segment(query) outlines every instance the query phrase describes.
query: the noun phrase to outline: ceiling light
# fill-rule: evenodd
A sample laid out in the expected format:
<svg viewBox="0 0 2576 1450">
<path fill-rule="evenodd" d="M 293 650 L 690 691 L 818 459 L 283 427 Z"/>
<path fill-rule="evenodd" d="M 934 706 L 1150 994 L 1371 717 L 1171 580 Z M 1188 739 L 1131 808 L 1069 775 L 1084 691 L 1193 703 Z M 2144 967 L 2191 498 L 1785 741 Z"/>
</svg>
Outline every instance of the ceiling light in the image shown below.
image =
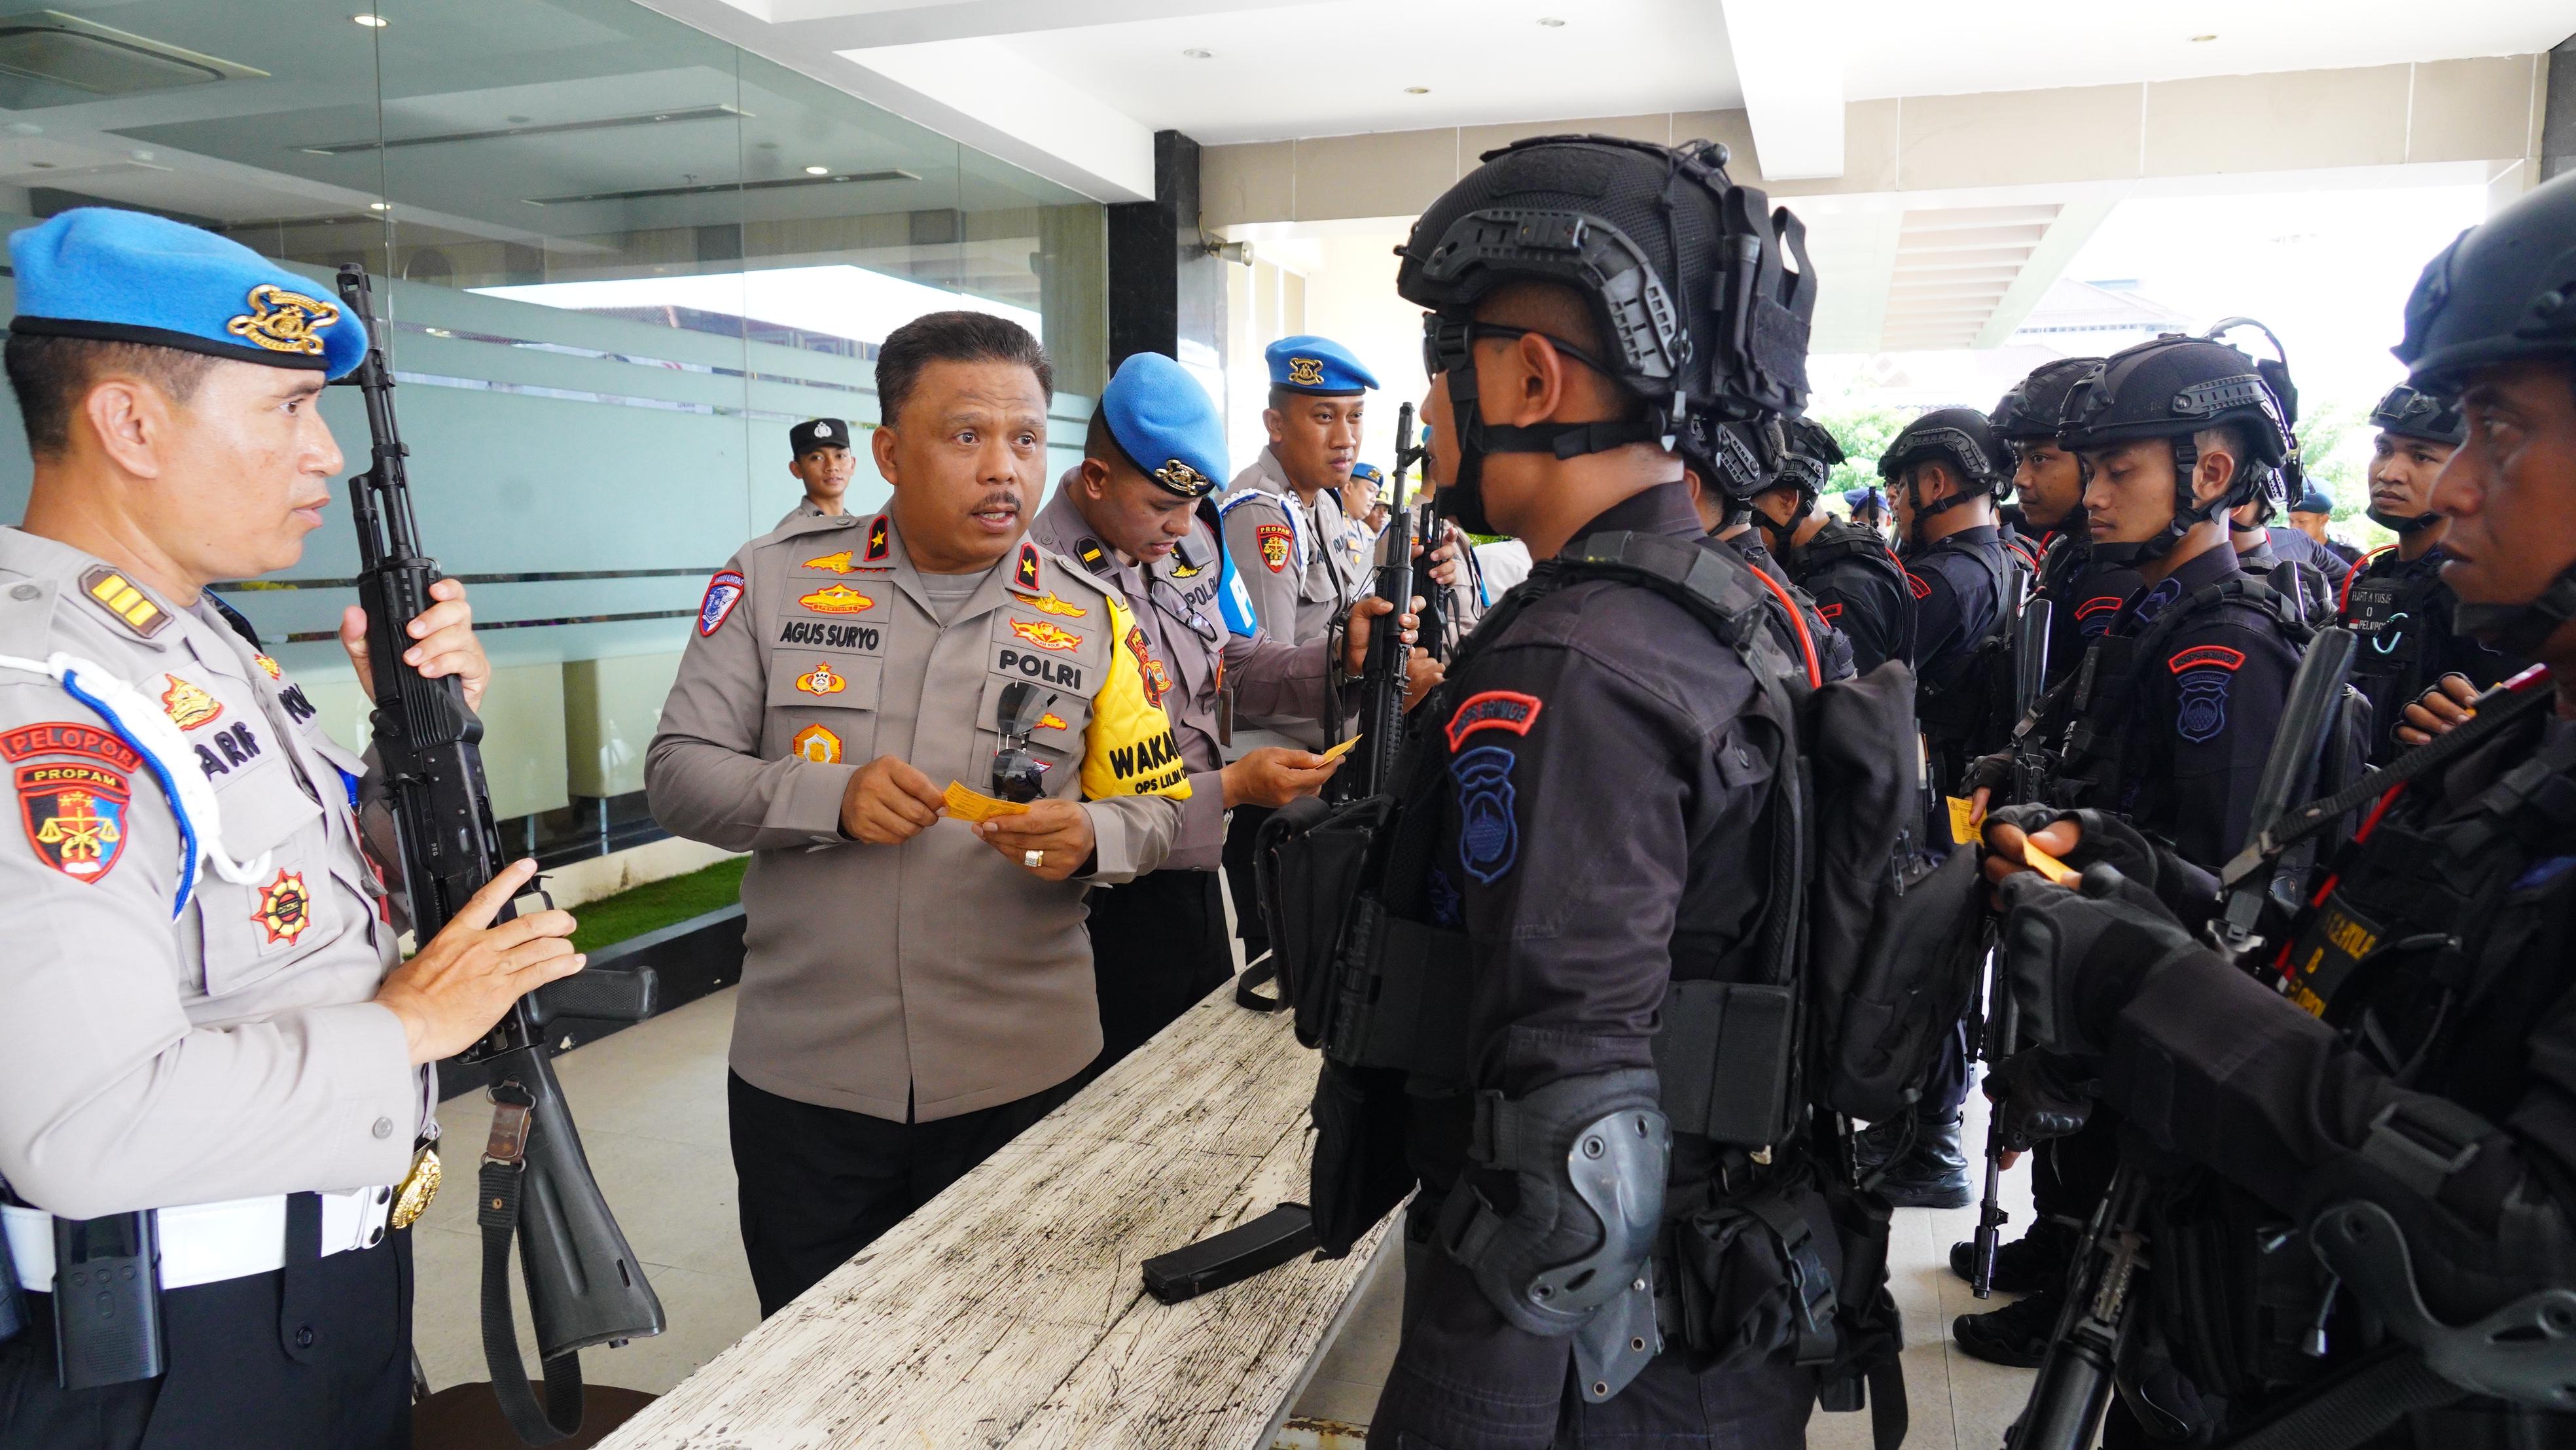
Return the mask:
<svg viewBox="0 0 2576 1450">
<path fill-rule="evenodd" d="M 1213 51 L 1201 48 L 1186 48 L 1181 53 L 1183 57 L 1194 60 L 1205 60 L 1213 58 Z"/>
<path fill-rule="evenodd" d="M 390 22 L 383 16 L 375 13 L 361 13 L 351 16 L 353 22 L 370 29 L 386 27 Z"/>
<path fill-rule="evenodd" d="M 370 210 L 381 212 L 390 210 L 390 204 L 383 202 L 374 202 L 369 204 Z"/>
<path fill-rule="evenodd" d="M 1552 17 L 1542 17 L 1537 20 L 1538 25 L 1548 28 L 1561 28 L 1567 23 L 1563 18 Z"/>
<path fill-rule="evenodd" d="M 1405 93 L 1409 95 L 1424 95 L 1429 93 L 1429 88 L 1422 86 L 1405 87 Z"/>
<path fill-rule="evenodd" d="M 810 165 L 803 168 L 806 175 L 813 176 L 823 176 L 831 174 L 831 168 L 821 165 Z"/>
<path fill-rule="evenodd" d="M 2196 35 L 2189 38 L 2191 43 L 2206 43 L 2215 41 L 2219 37 L 2213 33 Z"/>
</svg>

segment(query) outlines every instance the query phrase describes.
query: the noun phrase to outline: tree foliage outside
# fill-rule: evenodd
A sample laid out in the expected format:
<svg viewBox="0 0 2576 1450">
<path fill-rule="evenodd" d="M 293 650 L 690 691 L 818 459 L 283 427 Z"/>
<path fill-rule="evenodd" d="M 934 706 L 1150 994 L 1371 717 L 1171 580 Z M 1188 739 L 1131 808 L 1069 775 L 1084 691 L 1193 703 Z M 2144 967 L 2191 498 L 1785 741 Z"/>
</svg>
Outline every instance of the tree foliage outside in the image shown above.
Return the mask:
<svg viewBox="0 0 2576 1450">
<path fill-rule="evenodd" d="M 1848 403 L 1810 415 L 1833 435 L 1847 459 L 1832 469 L 1826 485 L 1827 498 L 1838 505 L 1843 492 L 1882 484 L 1877 468 L 1878 460 L 1904 428 L 1921 410 L 1871 404 Z"/>
</svg>

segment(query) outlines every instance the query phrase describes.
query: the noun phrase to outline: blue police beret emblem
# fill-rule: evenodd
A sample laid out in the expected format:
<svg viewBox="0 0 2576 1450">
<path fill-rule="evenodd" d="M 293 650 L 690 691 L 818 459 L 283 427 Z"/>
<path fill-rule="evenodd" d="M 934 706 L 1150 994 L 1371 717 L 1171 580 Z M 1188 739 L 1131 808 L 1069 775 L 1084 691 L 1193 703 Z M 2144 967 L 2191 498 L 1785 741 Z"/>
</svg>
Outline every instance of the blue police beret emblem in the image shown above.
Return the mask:
<svg viewBox="0 0 2576 1450">
<path fill-rule="evenodd" d="M 1517 857 L 1517 827 L 1514 812 L 1515 792 L 1510 778 L 1518 757 L 1499 747 L 1481 747 L 1453 758 L 1450 770 L 1458 789 L 1461 863 L 1469 875 L 1479 882 L 1490 885 L 1512 869 Z"/>
</svg>

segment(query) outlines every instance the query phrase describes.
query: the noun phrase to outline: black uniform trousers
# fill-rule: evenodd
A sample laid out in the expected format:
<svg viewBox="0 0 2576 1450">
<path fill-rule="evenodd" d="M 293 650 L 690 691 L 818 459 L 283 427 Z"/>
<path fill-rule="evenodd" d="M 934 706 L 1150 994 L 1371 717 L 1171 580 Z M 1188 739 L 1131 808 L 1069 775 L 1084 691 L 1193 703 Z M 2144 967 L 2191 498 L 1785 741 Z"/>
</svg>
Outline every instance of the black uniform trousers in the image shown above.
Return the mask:
<svg viewBox="0 0 2576 1450">
<path fill-rule="evenodd" d="M 1233 975 L 1233 959 L 1216 872 L 1204 870 L 1162 870 L 1121 885 L 1093 889 L 1086 899 L 1104 1047 L 1082 1080 L 1087 1081 L 1139 1047 Z"/>
<path fill-rule="evenodd" d="M 290 1314 L 285 1270 L 166 1291 L 161 1296 L 167 1372 L 155 1379 L 77 1391 L 59 1388 L 51 1294 L 29 1293 L 29 1328 L 0 1346 L 0 1446 L 10 1450 L 236 1450 L 240 1447 L 325 1447 L 329 1450 L 407 1450 L 411 1443 L 412 1243 L 408 1229 L 373 1247 L 321 1257 L 300 1266 Z"/>
<path fill-rule="evenodd" d="M 1221 852 L 1221 861 L 1236 913 L 1235 935 L 1244 943 L 1244 961 L 1253 962 L 1270 949 L 1266 925 L 1260 911 L 1254 874 L 1255 844 L 1260 827 L 1274 812 L 1271 808 L 1239 804 L 1230 814 L 1228 830 Z"/>
<path fill-rule="evenodd" d="M 1073 1094 L 1080 1077 L 1018 1100 L 931 1122 L 899 1122 L 773 1095 L 728 1072 L 729 1126 L 744 1249 L 764 1317 L 774 1314 Z"/>
</svg>

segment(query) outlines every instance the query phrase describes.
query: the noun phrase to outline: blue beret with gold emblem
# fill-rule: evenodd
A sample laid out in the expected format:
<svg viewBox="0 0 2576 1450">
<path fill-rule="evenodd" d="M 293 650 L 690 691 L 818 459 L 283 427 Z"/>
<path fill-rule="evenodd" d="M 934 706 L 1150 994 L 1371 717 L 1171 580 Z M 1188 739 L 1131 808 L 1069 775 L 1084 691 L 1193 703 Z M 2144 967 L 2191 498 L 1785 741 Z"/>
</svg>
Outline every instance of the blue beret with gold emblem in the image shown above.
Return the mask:
<svg viewBox="0 0 2576 1450">
<path fill-rule="evenodd" d="M 1264 350 L 1272 387 L 1319 396 L 1349 396 L 1380 387 L 1378 380 L 1343 345 L 1318 335 L 1299 335 L 1281 339 Z"/>
<path fill-rule="evenodd" d="M 1217 488 L 1225 468 L 1224 432 L 1215 404 L 1204 386 L 1174 359 L 1159 353 L 1138 352 L 1124 361 L 1104 390 L 1098 405 L 1109 434 L 1127 459 L 1156 484 L 1179 497 L 1202 498 Z"/>
<path fill-rule="evenodd" d="M 1350 478 L 1355 482 L 1363 482 L 1382 489 L 1384 484 L 1384 475 L 1376 465 L 1364 462 L 1355 462 L 1350 471 Z"/>
<path fill-rule="evenodd" d="M 356 368 L 367 348 L 364 320 L 349 316 L 329 289 L 262 257 L 245 246 L 198 228 L 144 213 L 96 207 L 72 209 L 10 236 L 9 249 L 15 274 L 17 313 L 9 327 L 15 333 L 156 345 L 271 366 L 317 370 L 334 379 Z"/>
</svg>

